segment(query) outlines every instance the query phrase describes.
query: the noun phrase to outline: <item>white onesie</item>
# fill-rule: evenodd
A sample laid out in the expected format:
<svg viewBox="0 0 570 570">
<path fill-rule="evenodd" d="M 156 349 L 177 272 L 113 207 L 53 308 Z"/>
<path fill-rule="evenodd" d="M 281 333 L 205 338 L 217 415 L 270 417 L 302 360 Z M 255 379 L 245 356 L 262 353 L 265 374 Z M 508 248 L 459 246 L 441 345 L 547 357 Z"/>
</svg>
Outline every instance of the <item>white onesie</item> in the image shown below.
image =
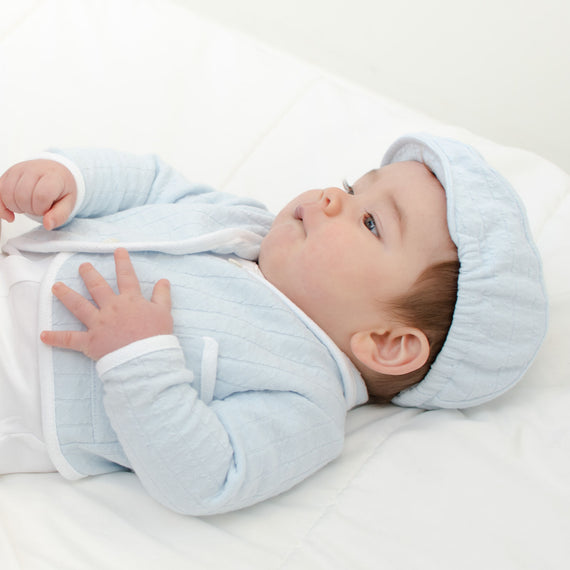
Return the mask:
<svg viewBox="0 0 570 570">
<path fill-rule="evenodd" d="M 37 327 L 38 315 L 38 296 L 40 284 L 52 256 L 38 256 L 32 260 L 20 255 L 4 255 L 0 256 L 0 474 L 12 473 L 56 471 L 48 456 L 43 437 L 37 351 L 39 340 Z"/>
</svg>

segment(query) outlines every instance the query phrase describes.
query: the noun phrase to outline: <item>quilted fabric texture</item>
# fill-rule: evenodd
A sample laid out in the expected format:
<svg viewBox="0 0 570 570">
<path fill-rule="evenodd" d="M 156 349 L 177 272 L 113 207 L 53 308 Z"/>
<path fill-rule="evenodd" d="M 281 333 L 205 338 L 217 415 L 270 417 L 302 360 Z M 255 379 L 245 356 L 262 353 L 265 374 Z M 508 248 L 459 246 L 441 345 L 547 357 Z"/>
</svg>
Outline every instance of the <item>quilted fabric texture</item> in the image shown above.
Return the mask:
<svg viewBox="0 0 570 570">
<path fill-rule="evenodd" d="M 133 263 L 147 296 L 160 275 L 171 282 L 175 346 L 162 344 L 160 337 L 99 374 L 102 384 L 97 379 L 94 362 L 79 353 L 40 346 L 42 403 L 45 418 L 44 431 L 53 461 L 61 474 L 72 479 L 118 470 L 117 464 L 134 470 L 148 492 L 162 504 L 184 514 L 212 514 L 239 509 L 287 490 L 338 456 L 343 446 L 346 410 L 367 400 L 363 381 L 345 356 L 303 315 L 257 272 L 251 272 L 238 259 L 254 256 L 274 217 L 257 202 L 191 184 L 157 158 L 97 150 L 68 152 L 85 177 L 85 193 L 78 216 L 56 231 L 40 228 L 8 243 L 34 252 L 68 250 L 76 255 L 57 254 L 43 280 L 39 303 L 40 329 L 76 330 L 80 323 L 51 295 L 51 284 L 58 279 L 87 294 L 77 270 L 82 261 L 90 260 L 110 283 L 115 281 L 112 251 L 121 244 L 132 250 Z M 217 358 L 205 358 L 206 338 L 218 345 Z M 346 385 L 361 385 L 361 397 L 351 401 Z M 204 390 L 214 396 L 208 407 L 200 398 Z"/>
<path fill-rule="evenodd" d="M 399 405 L 429 408 L 462 408 L 477 405 L 500 395 L 520 380 L 535 356 L 546 334 L 547 320 L 547 303 L 540 258 L 530 232 L 524 207 L 512 186 L 471 147 L 456 140 L 422 134 L 400 138 L 386 152 L 383 164 L 411 160 L 423 162 L 433 171 L 446 191 L 449 233 L 457 247 L 461 267 L 458 282 L 458 295 L 452 323 L 444 345 L 428 374 L 422 382 L 396 396 L 393 401 Z"/>
<path fill-rule="evenodd" d="M 274 212 L 300 191 L 355 179 L 378 164 L 389 144 L 404 133 L 425 131 L 471 143 L 514 186 L 526 206 L 531 227 L 542 256 L 550 306 L 550 321 L 546 340 L 524 378 L 504 395 L 478 407 L 425 411 L 395 406 L 362 406 L 348 413 L 344 451 L 339 458 L 289 492 L 238 512 L 211 517 L 182 517 L 153 501 L 131 473 L 119 472 L 70 483 L 57 474 L 0 476 L 0 567 L 4 570 L 51 568 L 185 570 L 189 568 L 276 569 L 282 570 L 367 568 L 445 570 L 546 568 L 567 569 L 570 558 L 570 350 L 570 176 L 535 154 L 500 145 L 460 128 L 446 124 L 265 48 L 245 37 L 201 19 L 176 0 L 23 0 L 4 3 L 0 27 L 0 109 L 4 137 L 0 137 L 0 170 L 50 147 L 105 146 L 138 153 L 156 152 L 191 180 L 205 182 L 220 190 L 259 198 Z M 14 224 L 2 224 L 3 240 L 29 228 L 29 220 L 20 216 Z M 545 31 L 533 27 L 533 39 L 549 41 Z M 554 14 L 544 11 L 545 23 L 555 23 Z M 521 34 L 522 48 L 529 49 L 528 34 Z M 413 43 L 413 33 L 401 36 Z"/>
</svg>

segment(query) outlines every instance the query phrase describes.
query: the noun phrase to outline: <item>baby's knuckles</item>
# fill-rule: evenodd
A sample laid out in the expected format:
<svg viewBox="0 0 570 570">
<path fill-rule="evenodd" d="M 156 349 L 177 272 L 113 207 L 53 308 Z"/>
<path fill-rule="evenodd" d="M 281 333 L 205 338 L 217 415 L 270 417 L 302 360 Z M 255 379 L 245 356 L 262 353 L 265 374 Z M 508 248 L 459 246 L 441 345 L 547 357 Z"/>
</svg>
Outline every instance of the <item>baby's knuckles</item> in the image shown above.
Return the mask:
<svg viewBox="0 0 570 570">
<path fill-rule="evenodd" d="M 141 295 L 121 295 L 99 312 L 98 322 L 89 328 L 89 340 L 87 354 L 90 358 L 97 360 L 110 353 L 134 342 L 159 335 L 172 334 L 173 330 L 173 320 L 170 312 L 167 308 L 147 300 Z"/>
<path fill-rule="evenodd" d="M 74 199 L 76 195 L 75 181 L 71 172 L 64 166 L 58 162 L 47 159 L 35 159 L 18 163 L 9 168 L 0 179 L 0 199 L 5 207 L 12 212 L 22 213 L 34 215 L 43 215 L 52 207 L 54 203 L 70 194 Z M 60 223 L 66 220 L 58 220 L 63 214 L 56 221 Z"/>
</svg>

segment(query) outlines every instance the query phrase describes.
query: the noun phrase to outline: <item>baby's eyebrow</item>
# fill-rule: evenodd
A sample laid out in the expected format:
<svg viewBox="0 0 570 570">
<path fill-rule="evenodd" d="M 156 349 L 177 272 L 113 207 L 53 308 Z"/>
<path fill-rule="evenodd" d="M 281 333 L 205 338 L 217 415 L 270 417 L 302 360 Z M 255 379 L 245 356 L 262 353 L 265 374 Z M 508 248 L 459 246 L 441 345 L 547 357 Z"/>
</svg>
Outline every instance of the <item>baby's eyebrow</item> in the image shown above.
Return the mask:
<svg viewBox="0 0 570 570">
<path fill-rule="evenodd" d="M 380 174 L 380 168 L 376 168 L 376 169 L 369 170 L 369 171 L 363 174 L 351 185 L 353 185 L 353 187 L 356 182 L 363 181 L 368 178 L 374 177 L 375 178 L 379 176 Z"/>
<path fill-rule="evenodd" d="M 375 168 L 370 170 L 363 175 L 363 178 L 371 176 L 378 177 L 381 173 L 381 168 Z"/>
</svg>

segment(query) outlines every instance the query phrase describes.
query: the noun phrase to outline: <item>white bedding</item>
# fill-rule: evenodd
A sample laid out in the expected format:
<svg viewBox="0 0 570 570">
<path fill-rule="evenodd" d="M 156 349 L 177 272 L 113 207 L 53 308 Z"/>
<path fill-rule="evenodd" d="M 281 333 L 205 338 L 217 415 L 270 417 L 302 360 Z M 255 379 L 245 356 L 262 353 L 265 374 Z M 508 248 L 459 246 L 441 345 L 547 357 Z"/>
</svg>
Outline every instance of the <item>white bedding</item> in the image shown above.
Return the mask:
<svg viewBox="0 0 570 570">
<path fill-rule="evenodd" d="M 0 569 L 180 569 L 185 568 L 342 569 L 561 569 L 570 567 L 570 176 L 536 155 L 492 143 L 463 130 L 443 124 L 323 74 L 319 70 L 270 51 L 247 38 L 200 19 L 178 5 L 164 0 L 22 0 L 0 4 L 0 171 L 50 146 L 107 146 L 131 151 L 156 152 L 195 181 L 204 181 L 221 189 L 257 196 L 275 210 L 303 189 L 349 180 L 376 165 L 389 142 L 403 132 L 425 130 L 457 137 L 476 146 L 516 187 L 524 199 L 543 259 L 551 306 L 549 335 L 531 370 L 514 390 L 492 403 L 466 411 L 419 411 L 386 406 L 361 408 L 349 414 L 345 452 L 339 459 L 289 493 L 239 512 L 207 518 L 183 517 L 167 511 L 147 497 L 133 474 L 120 473 L 69 483 L 56 474 L 0 476 Z M 13 226 L 3 225 L 3 240 L 32 224 L 20 218 Z"/>
</svg>

